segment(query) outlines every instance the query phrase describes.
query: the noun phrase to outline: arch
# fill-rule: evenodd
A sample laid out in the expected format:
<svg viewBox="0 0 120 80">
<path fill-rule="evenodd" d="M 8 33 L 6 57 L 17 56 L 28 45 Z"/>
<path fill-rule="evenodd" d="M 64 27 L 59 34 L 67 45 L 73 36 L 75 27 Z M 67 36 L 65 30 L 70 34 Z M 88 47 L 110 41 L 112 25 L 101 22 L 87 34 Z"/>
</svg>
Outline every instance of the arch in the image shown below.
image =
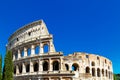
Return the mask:
<svg viewBox="0 0 120 80">
<path fill-rule="evenodd" d="M 110 74 L 111 74 L 109 70 L 109 80 L 110 78 Z"/>
<path fill-rule="evenodd" d="M 86 73 L 90 73 L 90 68 L 88 67 L 86 67 Z"/>
<path fill-rule="evenodd" d="M 93 62 L 92 61 L 91 66 L 95 66 L 95 62 Z"/>
<path fill-rule="evenodd" d="M 75 71 L 79 71 L 79 67 L 77 63 L 74 63 L 72 66 L 72 70 Z"/>
<path fill-rule="evenodd" d="M 108 75 L 108 71 L 106 69 L 106 78 Z"/>
<path fill-rule="evenodd" d="M 47 61 L 44 61 L 43 64 L 43 71 L 48 71 L 48 67 L 49 65 Z"/>
<path fill-rule="evenodd" d="M 15 55 L 15 59 L 17 59 L 18 58 L 18 54 L 16 53 Z"/>
<path fill-rule="evenodd" d="M 44 47 L 44 53 L 48 53 L 49 51 L 49 46 L 50 45 L 46 44 L 42 47 Z"/>
<path fill-rule="evenodd" d="M 34 68 L 34 72 L 38 72 L 39 68 L 39 65 L 36 61 L 33 66 Z"/>
<path fill-rule="evenodd" d="M 104 69 L 102 69 L 102 76 L 104 76 Z"/>
<path fill-rule="evenodd" d="M 97 77 L 100 77 L 100 70 L 101 69 L 97 68 Z"/>
<path fill-rule="evenodd" d="M 27 55 L 30 56 L 31 54 L 31 48 L 28 48 L 27 51 Z"/>
<path fill-rule="evenodd" d="M 30 64 L 26 64 L 26 73 L 30 72 Z"/>
<path fill-rule="evenodd" d="M 35 54 L 39 54 L 40 50 L 40 48 L 41 47 L 37 46 L 35 48 Z"/>
<path fill-rule="evenodd" d="M 14 66 L 14 74 L 16 74 L 16 66 Z"/>
<path fill-rule="evenodd" d="M 24 57 L 24 50 L 22 50 L 21 53 L 21 57 Z"/>
<path fill-rule="evenodd" d="M 95 68 L 92 68 L 92 76 L 95 76 Z"/>
<path fill-rule="evenodd" d="M 53 71 L 58 70 L 59 70 L 59 62 L 58 61 L 54 61 L 53 64 Z"/>
<path fill-rule="evenodd" d="M 97 56 L 97 60 L 99 60 L 99 56 Z"/>
<path fill-rule="evenodd" d="M 22 73 L 22 65 L 19 65 L 19 73 Z"/>
<path fill-rule="evenodd" d="M 66 65 L 65 63 L 66 71 L 69 71 L 69 67 L 67 63 Z"/>
</svg>

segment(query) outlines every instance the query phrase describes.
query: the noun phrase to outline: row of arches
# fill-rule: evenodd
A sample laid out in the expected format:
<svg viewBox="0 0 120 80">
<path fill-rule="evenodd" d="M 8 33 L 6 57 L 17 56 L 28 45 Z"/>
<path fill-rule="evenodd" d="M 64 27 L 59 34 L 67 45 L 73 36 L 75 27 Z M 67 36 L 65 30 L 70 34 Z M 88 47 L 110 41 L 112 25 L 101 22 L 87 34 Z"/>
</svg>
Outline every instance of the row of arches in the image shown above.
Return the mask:
<svg viewBox="0 0 120 80">
<path fill-rule="evenodd" d="M 86 73 L 93 74 L 92 75 L 93 77 L 97 76 L 98 77 L 102 77 L 100 76 L 107 77 L 111 78 L 112 76 L 112 72 L 110 71 L 98 68 L 96 69 L 97 68 L 92 68 L 90 69 L 89 67 L 86 67 L 85 71 L 86 69 Z M 90 72 L 91 69 L 91 73 Z"/>
<path fill-rule="evenodd" d="M 53 61 L 52 66 L 53 71 L 59 71 L 60 67 L 60 65 L 59 61 Z M 49 65 L 48 61 L 44 61 L 42 64 L 42 71 L 48 71 L 49 69 Z M 33 65 L 33 70 L 34 72 L 38 72 L 39 70 L 39 63 L 38 62 L 34 62 Z M 30 72 L 31 65 L 29 64 L 25 64 L 25 68 L 26 72 L 25 70 L 26 73 Z M 18 68 L 20 75 L 23 71 L 23 65 L 21 64 L 22 65 L 18 65 L 17 64 Z M 16 65 L 14 68 L 14 74 L 16 74 Z"/>
<path fill-rule="evenodd" d="M 89 69 L 91 68 L 87 66 L 85 69 L 85 73 L 87 74 L 91 74 L 93 77 L 98 76 L 96 77 L 101 77 L 102 76 L 111 78 L 112 76 L 112 72 L 107 70 L 106 68 L 106 70 L 98 68 L 96 69 L 97 68 L 93 68 Z M 72 71 L 79 71 L 79 65 L 76 63 L 72 64 L 72 66 Z M 67 71 L 71 70 L 68 68 L 71 68 L 71 67 L 68 66 L 70 65 L 66 64 L 65 65 L 66 71 Z M 95 63 L 90 64 L 93 66 L 95 66 Z"/>
<path fill-rule="evenodd" d="M 47 44 L 46 43 L 43 47 L 44 52 L 43 50 L 44 53 L 48 53 L 49 51 L 49 45 Z M 40 52 L 40 46 L 37 45 L 37 47 L 36 45 L 34 50 L 36 55 L 38 55 Z M 30 49 L 29 47 L 26 52 L 28 57 L 29 56 L 30 56 L 32 51 L 31 47 Z M 20 57 L 24 57 L 25 53 L 25 50 L 23 48 L 20 52 Z M 18 52 L 16 52 L 13 56 L 15 55 L 15 59 L 18 59 Z"/>
</svg>

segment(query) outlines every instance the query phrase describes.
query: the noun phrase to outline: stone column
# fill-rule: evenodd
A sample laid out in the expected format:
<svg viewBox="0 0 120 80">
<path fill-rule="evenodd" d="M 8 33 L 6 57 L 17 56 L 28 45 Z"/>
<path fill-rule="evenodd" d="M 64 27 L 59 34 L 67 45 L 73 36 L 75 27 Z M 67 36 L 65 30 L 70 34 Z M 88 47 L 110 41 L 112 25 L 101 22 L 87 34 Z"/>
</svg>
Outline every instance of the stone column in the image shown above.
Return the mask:
<svg viewBox="0 0 120 80">
<path fill-rule="evenodd" d="M 21 53 L 19 49 L 18 50 L 18 59 L 21 58 Z"/>
<path fill-rule="evenodd" d="M 64 70 L 63 69 L 63 58 L 60 58 L 60 71 Z"/>
<path fill-rule="evenodd" d="M 15 54 L 13 54 L 13 62 L 15 59 Z"/>
<path fill-rule="evenodd" d="M 33 71 L 33 63 L 34 62 L 30 61 L 30 73 L 34 72 Z"/>
<path fill-rule="evenodd" d="M 69 66 L 69 71 L 72 71 L 72 63 L 70 63 Z"/>
<path fill-rule="evenodd" d="M 43 45 L 44 44 L 40 43 L 40 54 L 43 54 L 44 52 Z"/>
<path fill-rule="evenodd" d="M 49 45 L 49 52 L 56 52 L 55 49 L 53 42 L 53 40 L 50 40 Z"/>
<path fill-rule="evenodd" d="M 34 55 L 35 53 L 35 45 L 32 45 L 31 48 L 31 55 Z"/>
<path fill-rule="evenodd" d="M 23 68 L 22 72 L 23 74 L 27 72 L 26 71 L 25 63 L 22 64 L 23 67 L 22 70 Z"/>
<path fill-rule="evenodd" d="M 28 56 L 27 55 L 27 49 L 28 48 L 24 47 L 24 57 Z"/>
<path fill-rule="evenodd" d="M 19 74 L 19 69 L 17 64 L 16 67 L 16 74 Z"/>
<path fill-rule="evenodd" d="M 39 71 L 42 72 L 43 71 L 43 67 L 42 62 L 44 61 L 40 60 L 39 61 Z"/>
<path fill-rule="evenodd" d="M 53 71 L 53 68 L 51 59 L 49 57 L 49 71 Z"/>
<path fill-rule="evenodd" d="M 95 68 L 95 75 L 97 78 L 97 68 Z"/>
</svg>

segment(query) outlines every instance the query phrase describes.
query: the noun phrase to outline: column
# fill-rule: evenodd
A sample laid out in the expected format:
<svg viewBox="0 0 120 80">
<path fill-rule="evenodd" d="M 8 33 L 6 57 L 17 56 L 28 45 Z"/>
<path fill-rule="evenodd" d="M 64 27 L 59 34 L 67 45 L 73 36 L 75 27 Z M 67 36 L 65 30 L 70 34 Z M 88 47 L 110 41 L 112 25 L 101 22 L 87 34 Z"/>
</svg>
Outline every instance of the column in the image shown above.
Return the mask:
<svg viewBox="0 0 120 80">
<path fill-rule="evenodd" d="M 35 53 L 35 46 L 33 44 L 31 47 L 31 55 L 34 55 Z"/>
<path fill-rule="evenodd" d="M 16 67 L 16 74 L 19 74 L 19 69 L 17 64 Z"/>
<path fill-rule="evenodd" d="M 23 68 L 22 73 L 26 73 L 26 69 L 25 64 L 24 62 L 22 65 Z"/>
<path fill-rule="evenodd" d="M 97 68 L 95 68 L 95 75 L 97 78 Z"/>
<path fill-rule="evenodd" d="M 53 71 L 52 62 L 50 57 L 49 60 L 49 71 Z"/>
<path fill-rule="evenodd" d="M 55 49 L 53 42 L 53 40 L 50 40 L 49 45 L 49 52 L 56 52 Z"/>
<path fill-rule="evenodd" d="M 15 59 L 15 54 L 13 54 L 13 62 Z"/>
<path fill-rule="evenodd" d="M 30 73 L 34 72 L 33 71 L 33 63 L 34 62 L 30 61 Z"/>
<path fill-rule="evenodd" d="M 18 59 L 21 58 L 21 53 L 19 49 L 18 50 Z"/>
<path fill-rule="evenodd" d="M 28 48 L 24 47 L 24 57 L 28 56 L 27 55 L 27 49 Z"/>
<path fill-rule="evenodd" d="M 43 54 L 44 52 L 43 45 L 44 44 L 40 43 L 40 54 Z"/>
<path fill-rule="evenodd" d="M 63 69 L 63 58 L 60 58 L 60 71 L 64 70 Z"/>
<path fill-rule="evenodd" d="M 72 63 L 70 63 L 69 66 L 69 71 L 72 71 Z"/>
<path fill-rule="evenodd" d="M 39 71 L 42 72 L 43 70 L 42 60 L 39 60 Z"/>
</svg>

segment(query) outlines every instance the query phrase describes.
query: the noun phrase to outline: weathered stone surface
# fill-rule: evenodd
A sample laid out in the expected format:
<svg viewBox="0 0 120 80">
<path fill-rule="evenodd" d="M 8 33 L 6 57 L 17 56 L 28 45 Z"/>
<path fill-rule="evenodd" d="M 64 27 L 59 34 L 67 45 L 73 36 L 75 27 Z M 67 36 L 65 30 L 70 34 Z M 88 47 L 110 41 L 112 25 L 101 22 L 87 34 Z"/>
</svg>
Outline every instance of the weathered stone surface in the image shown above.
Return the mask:
<svg viewBox="0 0 120 80">
<path fill-rule="evenodd" d="M 14 67 L 14 80 L 113 80 L 113 73 L 112 62 L 108 59 L 104 57 L 98 55 L 85 53 L 80 52 L 76 52 L 67 56 L 64 56 L 62 52 L 56 52 L 53 42 L 53 36 L 50 34 L 49 33 L 45 24 L 42 19 L 29 24 L 19 29 L 13 34 L 10 36 L 7 47 L 8 50 L 12 50 L 13 55 Z M 47 51 L 46 49 L 45 45 L 46 47 L 47 45 Z"/>
</svg>

